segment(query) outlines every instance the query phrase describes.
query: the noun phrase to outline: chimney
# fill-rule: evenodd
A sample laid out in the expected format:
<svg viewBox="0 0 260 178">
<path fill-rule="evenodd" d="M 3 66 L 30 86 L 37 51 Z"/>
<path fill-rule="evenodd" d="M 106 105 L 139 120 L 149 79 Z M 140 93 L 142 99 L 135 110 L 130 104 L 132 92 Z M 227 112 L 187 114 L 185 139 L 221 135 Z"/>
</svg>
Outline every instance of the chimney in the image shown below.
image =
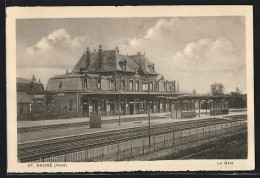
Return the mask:
<svg viewBox="0 0 260 178">
<path fill-rule="evenodd" d="M 102 50 L 102 45 L 99 45 L 99 50 L 98 48 L 99 54 L 99 59 L 98 64 L 98 68 L 100 71 L 103 64 L 103 58 L 102 54 L 103 48 Z"/>
<path fill-rule="evenodd" d="M 90 52 L 89 47 L 87 45 L 86 54 L 89 54 Z"/>
<path fill-rule="evenodd" d="M 99 52 L 102 52 L 103 48 L 102 50 L 102 45 L 99 45 Z"/>
<path fill-rule="evenodd" d="M 88 46 L 87 45 L 86 54 L 86 60 L 85 58 L 86 62 L 86 69 L 88 69 L 90 64 L 90 51 Z"/>
<path fill-rule="evenodd" d="M 68 69 L 66 69 L 66 74 L 68 74 Z"/>
<path fill-rule="evenodd" d="M 96 52 L 96 49 L 94 49 L 94 52 Z"/>
<path fill-rule="evenodd" d="M 116 53 L 119 53 L 119 49 L 117 45 L 115 48 Z"/>
<path fill-rule="evenodd" d="M 177 91 L 179 94 L 179 81 L 178 79 L 177 87 Z"/>
</svg>

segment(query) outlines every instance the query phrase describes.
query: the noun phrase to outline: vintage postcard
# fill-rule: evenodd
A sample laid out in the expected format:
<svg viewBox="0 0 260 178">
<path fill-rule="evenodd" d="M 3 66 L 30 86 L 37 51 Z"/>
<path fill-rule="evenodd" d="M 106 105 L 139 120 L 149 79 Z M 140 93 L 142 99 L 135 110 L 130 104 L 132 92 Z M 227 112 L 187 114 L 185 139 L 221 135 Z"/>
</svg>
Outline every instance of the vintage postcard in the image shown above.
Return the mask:
<svg viewBox="0 0 260 178">
<path fill-rule="evenodd" d="M 255 169 L 253 58 L 253 6 L 167 6 L 107 7 L 7 7 L 6 47 L 7 51 L 7 147 L 8 173 L 78 172 L 162 171 L 224 171 L 251 170 Z"/>
</svg>

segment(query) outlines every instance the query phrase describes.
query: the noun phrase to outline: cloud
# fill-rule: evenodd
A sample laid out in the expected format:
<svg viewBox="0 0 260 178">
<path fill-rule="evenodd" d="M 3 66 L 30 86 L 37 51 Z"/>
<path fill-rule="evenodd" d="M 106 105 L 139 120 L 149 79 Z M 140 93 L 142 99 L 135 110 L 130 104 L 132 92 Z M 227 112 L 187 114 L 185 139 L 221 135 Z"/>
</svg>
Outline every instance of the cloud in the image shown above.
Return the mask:
<svg viewBox="0 0 260 178">
<path fill-rule="evenodd" d="M 129 40 L 127 45 L 122 45 L 120 48 L 130 53 L 138 51 L 144 51 L 146 56 L 153 62 L 155 62 L 156 70 L 170 80 L 180 80 L 181 85 L 180 88 L 185 90 L 192 91 L 192 89 L 197 89 L 197 92 L 209 92 L 210 85 L 214 82 L 221 82 L 226 84 L 226 92 L 230 91 L 238 85 L 243 91 L 246 91 L 245 78 L 245 59 L 243 55 L 243 50 L 236 48 L 241 44 L 237 44 L 235 40 L 227 35 L 227 32 L 217 33 L 216 29 L 212 29 L 204 24 L 198 25 L 200 23 L 178 18 L 173 18 L 168 20 L 164 19 L 160 19 L 153 27 L 147 30 L 146 34 L 142 37 L 137 39 L 135 38 Z M 214 36 L 210 33 L 218 34 Z"/>
<path fill-rule="evenodd" d="M 174 57 L 173 58 L 174 63 L 177 64 L 180 68 L 185 69 L 215 70 L 219 70 L 219 72 L 224 71 L 231 70 L 239 68 L 242 64 L 238 62 L 238 58 L 236 53 L 234 53 L 234 48 L 233 43 L 224 38 L 220 38 L 216 40 L 208 39 L 201 39 L 197 42 L 191 42 L 186 45 L 182 50 L 178 51 Z"/>
<path fill-rule="evenodd" d="M 245 61 L 244 20 L 240 20 L 232 17 L 215 18 L 211 17 L 185 18 L 177 17 L 179 18 L 160 18 L 151 28 L 147 29 L 143 28 L 138 38 L 131 38 L 128 32 L 118 34 L 116 33 L 101 33 L 98 37 L 79 35 L 74 37 L 64 28 L 58 29 L 44 36 L 32 45 L 28 47 L 20 47 L 18 44 L 17 66 L 21 68 L 55 68 L 59 68 L 64 70 L 73 68 L 83 53 L 87 45 L 92 49 L 97 48 L 99 44 L 102 44 L 104 49 L 113 49 L 117 44 L 121 54 L 136 54 L 137 51 L 145 52 L 146 57 L 151 61 L 155 63 L 156 70 L 170 80 L 180 80 L 180 89 L 190 91 L 196 88 L 197 92 L 208 92 L 213 82 L 220 82 L 224 83 L 227 92 L 233 90 L 238 86 L 241 91 L 246 91 L 245 68 Z"/>
<path fill-rule="evenodd" d="M 67 33 L 65 29 L 60 29 L 53 32 L 46 37 L 44 37 L 38 42 L 34 45 L 30 47 L 27 48 L 27 52 L 31 54 L 32 54 L 43 52 L 47 52 L 46 51 L 56 47 L 58 45 L 69 45 L 69 43 L 71 43 L 70 35 Z"/>
<path fill-rule="evenodd" d="M 19 55 L 17 57 L 17 62 L 19 67 L 41 68 L 72 68 L 76 63 L 79 59 L 87 45 L 90 46 L 98 46 L 98 43 L 86 36 L 78 36 L 72 37 L 65 29 L 61 28 L 61 29 L 56 30 L 49 34 L 43 37 L 37 42 L 33 45 L 25 48 L 25 51 L 19 51 Z"/>
</svg>

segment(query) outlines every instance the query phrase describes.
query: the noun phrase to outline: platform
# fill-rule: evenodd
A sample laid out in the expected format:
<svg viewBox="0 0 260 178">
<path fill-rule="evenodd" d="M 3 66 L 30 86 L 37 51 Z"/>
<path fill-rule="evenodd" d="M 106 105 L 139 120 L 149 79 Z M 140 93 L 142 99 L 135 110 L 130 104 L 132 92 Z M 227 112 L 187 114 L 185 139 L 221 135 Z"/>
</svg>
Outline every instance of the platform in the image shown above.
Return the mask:
<svg viewBox="0 0 260 178">
<path fill-rule="evenodd" d="M 31 127 L 40 126 L 57 125 L 62 124 L 77 123 L 90 121 L 90 119 L 89 117 L 85 117 L 83 118 L 79 118 L 65 119 L 49 120 L 31 121 L 18 121 L 18 128 Z M 139 114 L 137 115 L 121 115 L 120 117 L 121 119 L 130 118 L 147 117 L 147 114 Z M 102 116 L 101 120 L 114 120 L 119 118 L 119 116 Z M 161 117 L 168 114 L 169 116 L 170 112 L 166 112 L 164 113 L 159 113 L 151 114 L 151 116 L 157 116 Z"/>
</svg>

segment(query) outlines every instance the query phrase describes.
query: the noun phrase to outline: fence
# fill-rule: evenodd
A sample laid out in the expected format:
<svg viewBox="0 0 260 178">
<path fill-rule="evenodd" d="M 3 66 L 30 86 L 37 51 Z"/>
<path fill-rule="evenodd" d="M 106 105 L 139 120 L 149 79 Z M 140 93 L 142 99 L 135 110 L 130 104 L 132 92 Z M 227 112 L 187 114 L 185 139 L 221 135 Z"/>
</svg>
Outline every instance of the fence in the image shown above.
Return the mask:
<svg viewBox="0 0 260 178">
<path fill-rule="evenodd" d="M 80 151 L 75 150 L 75 152 L 69 154 L 57 156 L 53 156 L 34 161 L 35 162 L 79 162 L 102 161 L 117 161 L 129 159 L 164 149 L 173 148 L 177 146 L 183 145 L 194 142 L 201 141 L 227 134 L 231 134 L 237 132 L 247 129 L 247 123 L 246 120 L 236 121 L 202 127 L 198 128 L 179 131 L 157 135 L 151 135 L 151 142 L 149 147 L 149 138 L 144 138 L 136 140 L 132 140 L 125 142 L 118 143 L 91 149 Z"/>
</svg>

